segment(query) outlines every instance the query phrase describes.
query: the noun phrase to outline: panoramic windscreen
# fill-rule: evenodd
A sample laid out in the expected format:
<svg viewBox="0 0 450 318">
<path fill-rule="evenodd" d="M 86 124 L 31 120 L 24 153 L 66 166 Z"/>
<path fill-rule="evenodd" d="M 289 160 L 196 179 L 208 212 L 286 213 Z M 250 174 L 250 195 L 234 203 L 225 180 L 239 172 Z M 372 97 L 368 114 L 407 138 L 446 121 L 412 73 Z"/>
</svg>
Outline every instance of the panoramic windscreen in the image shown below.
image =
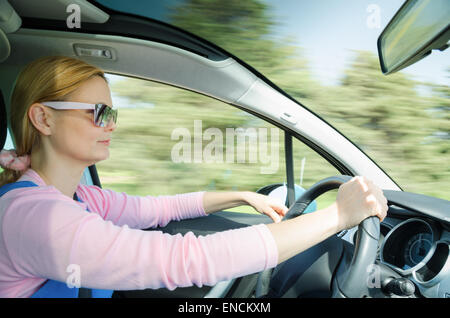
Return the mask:
<svg viewBox="0 0 450 318">
<path fill-rule="evenodd" d="M 325 119 L 369 155 L 403 190 L 425 194 L 450 200 L 450 132 L 448 123 L 450 116 L 449 50 L 428 57 L 392 75 L 385 76 L 380 68 L 377 41 L 383 30 L 405 1 L 401 0 L 357 0 L 335 1 L 285 0 L 281 1 L 251 0 L 169 0 L 165 1 L 117 0 L 99 0 L 104 6 L 120 11 L 150 18 L 170 24 L 199 36 L 221 47 L 253 67 L 295 99 Z M 155 88 L 149 89 L 129 83 L 133 89 L 125 90 L 123 81 L 120 85 L 112 85 L 117 97 L 138 108 L 143 104 L 156 104 L 154 109 L 164 113 L 170 110 L 174 95 Z M 325 165 L 306 160 L 300 154 L 296 168 L 305 167 L 304 181 L 307 176 L 309 185 L 330 172 L 318 173 Z M 147 122 L 141 135 L 155 134 L 158 129 L 169 137 L 166 117 L 150 127 Z M 176 100 L 184 106 L 193 105 L 212 110 L 212 103 L 197 97 Z M 217 190 L 231 189 L 229 174 L 225 174 L 214 183 Z M 234 127 L 228 117 L 217 117 L 211 127 Z M 241 127 L 253 127 L 253 119 L 238 115 Z M 163 142 L 151 146 L 153 156 L 164 153 Z M 257 189 L 254 174 L 248 176 L 246 189 Z M 280 160 L 278 175 L 266 179 L 283 181 L 283 165 Z M 170 165 L 165 175 L 179 174 L 178 166 Z M 182 127 L 193 126 L 197 117 L 189 119 Z M 175 193 L 177 184 L 172 182 L 166 190 Z M 213 178 L 209 174 L 202 183 L 209 184 Z M 117 131 L 125 124 L 123 119 Z M 295 180 L 302 179 L 299 172 Z M 432 5 L 441 1 L 431 0 Z"/>
</svg>

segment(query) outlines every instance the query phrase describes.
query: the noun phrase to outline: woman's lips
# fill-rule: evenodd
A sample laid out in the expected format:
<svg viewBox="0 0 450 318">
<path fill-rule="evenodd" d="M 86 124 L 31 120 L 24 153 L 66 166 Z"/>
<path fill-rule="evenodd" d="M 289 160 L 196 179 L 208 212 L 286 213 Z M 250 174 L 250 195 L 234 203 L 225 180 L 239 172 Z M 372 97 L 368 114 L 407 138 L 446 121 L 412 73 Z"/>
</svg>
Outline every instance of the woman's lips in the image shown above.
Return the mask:
<svg viewBox="0 0 450 318">
<path fill-rule="evenodd" d="M 108 145 L 110 144 L 110 139 L 102 141 L 98 141 L 103 144 Z"/>
</svg>

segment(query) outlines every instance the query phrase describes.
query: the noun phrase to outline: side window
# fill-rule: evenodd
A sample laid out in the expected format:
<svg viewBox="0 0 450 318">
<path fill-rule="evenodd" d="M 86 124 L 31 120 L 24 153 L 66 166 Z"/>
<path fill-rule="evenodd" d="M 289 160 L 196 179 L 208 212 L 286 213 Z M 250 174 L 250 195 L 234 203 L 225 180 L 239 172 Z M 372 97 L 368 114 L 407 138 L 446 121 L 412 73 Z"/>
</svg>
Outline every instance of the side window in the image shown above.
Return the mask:
<svg viewBox="0 0 450 318">
<path fill-rule="evenodd" d="M 341 174 L 338 170 L 310 148 L 300 141 L 294 138 L 292 148 L 293 148 L 295 184 L 306 190 L 319 181 L 325 178 Z M 329 206 L 336 200 L 337 190 L 338 189 L 327 192 L 316 199 L 315 205 L 318 210 Z"/>
<path fill-rule="evenodd" d="M 110 158 L 97 164 L 100 179 L 104 188 L 135 195 L 166 195 L 198 191 L 256 191 L 263 186 L 286 181 L 284 146 L 284 132 L 278 128 L 263 120 L 220 101 L 192 92 L 151 81 L 108 75 L 114 106 L 119 109 L 117 127 L 113 134 L 110 149 Z M 296 170 L 296 183 L 308 187 L 318 180 L 338 173 L 332 166 L 301 142 L 294 142 L 294 151 Z M 231 210 L 243 212 L 254 211 L 251 207 L 239 207 Z"/>
</svg>

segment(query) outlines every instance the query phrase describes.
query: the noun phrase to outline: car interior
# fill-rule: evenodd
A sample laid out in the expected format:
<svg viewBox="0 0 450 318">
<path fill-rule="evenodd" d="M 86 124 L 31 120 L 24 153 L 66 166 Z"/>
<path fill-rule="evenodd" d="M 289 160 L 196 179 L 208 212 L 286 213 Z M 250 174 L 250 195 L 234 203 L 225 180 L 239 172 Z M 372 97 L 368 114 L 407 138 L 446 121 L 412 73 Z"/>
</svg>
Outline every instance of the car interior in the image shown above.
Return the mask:
<svg viewBox="0 0 450 318">
<path fill-rule="evenodd" d="M 42 56 L 61 55 L 79 58 L 110 73 L 163 83 L 217 99 L 267 121 L 283 130 L 286 149 L 287 194 L 285 198 L 291 217 L 302 214 L 313 201 L 322 194 L 338 187 L 352 176 L 366 175 L 383 188 L 389 204 L 388 217 L 380 224 L 377 220 L 367 219 L 357 228 L 342 232 L 268 271 L 226 281 L 210 286 L 178 288 L 172 291 L 163 288 L 155 290 L 115 291 L 113 298 L 185 298 L 310 297 L 437 297 L 441 298 L 450 297 L 450 207 L 448 201 L 423 195 L 405 192 L 372 160 L 350 140 L 322 118 L 290 96 L 249 65 L 212 43 L 171 25 L 131 14 L 115 11 L 90 1 L 71 1 L 81 7 L 83 19 L 81 28 L 68 28 L 66 21 L 68 1 L 60 0 L 0 0 L 0 143 L 2 150 L 7 138 L 9 124 L 6 116 L 10 111 L 9 101 L 19 72 L 28 63 Z M 342 174 L 318 181 L 297 199 L 294 190 L 291 144 L 293 139 L 298 139 L 332 164 Z M 205 218 L 172 222 L 164 228 L 151 229 L 173 234 L 191 232 L 201 235 L 263 223 L 272 222 L 267 216 L 221 211 Z M 95 165 L 86 170 L 83 183 L 102 186 Z M 261 186 L 259 193 L 270 195 L 276 188 L 284 186 L 278 179 L 271 184 Z"/>
</svg>

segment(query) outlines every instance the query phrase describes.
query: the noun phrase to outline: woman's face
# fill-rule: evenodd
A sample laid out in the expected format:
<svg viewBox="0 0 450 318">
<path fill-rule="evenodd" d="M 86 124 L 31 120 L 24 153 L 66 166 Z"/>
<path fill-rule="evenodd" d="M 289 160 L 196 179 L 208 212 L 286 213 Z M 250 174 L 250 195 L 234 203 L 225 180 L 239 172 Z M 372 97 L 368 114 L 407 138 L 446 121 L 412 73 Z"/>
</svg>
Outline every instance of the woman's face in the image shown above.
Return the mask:
<svg viewBox="0 0 450 318">
<path fill-rule="evenodd" d="M 94 110 L 60 110 L 52 111 L 55 115 L 55 119 L 50 139 L 54 150 L 61 154 L 82 162 L 87 165 L 91 165 L 99 161 L 109 158 L 109 143 L 103 141 L 111 140 L 111 136 L 117 125 L 112 122 L 105 127 L 94 126 L 93 115 Z M 78 102 L 95 104 L 102 103 L 112 107 L 112 101 L 109 87 L 105 80 L 99 76 L 94 76 L 73 92 L 67 96 L 66 101 Z"/>
</svg>

